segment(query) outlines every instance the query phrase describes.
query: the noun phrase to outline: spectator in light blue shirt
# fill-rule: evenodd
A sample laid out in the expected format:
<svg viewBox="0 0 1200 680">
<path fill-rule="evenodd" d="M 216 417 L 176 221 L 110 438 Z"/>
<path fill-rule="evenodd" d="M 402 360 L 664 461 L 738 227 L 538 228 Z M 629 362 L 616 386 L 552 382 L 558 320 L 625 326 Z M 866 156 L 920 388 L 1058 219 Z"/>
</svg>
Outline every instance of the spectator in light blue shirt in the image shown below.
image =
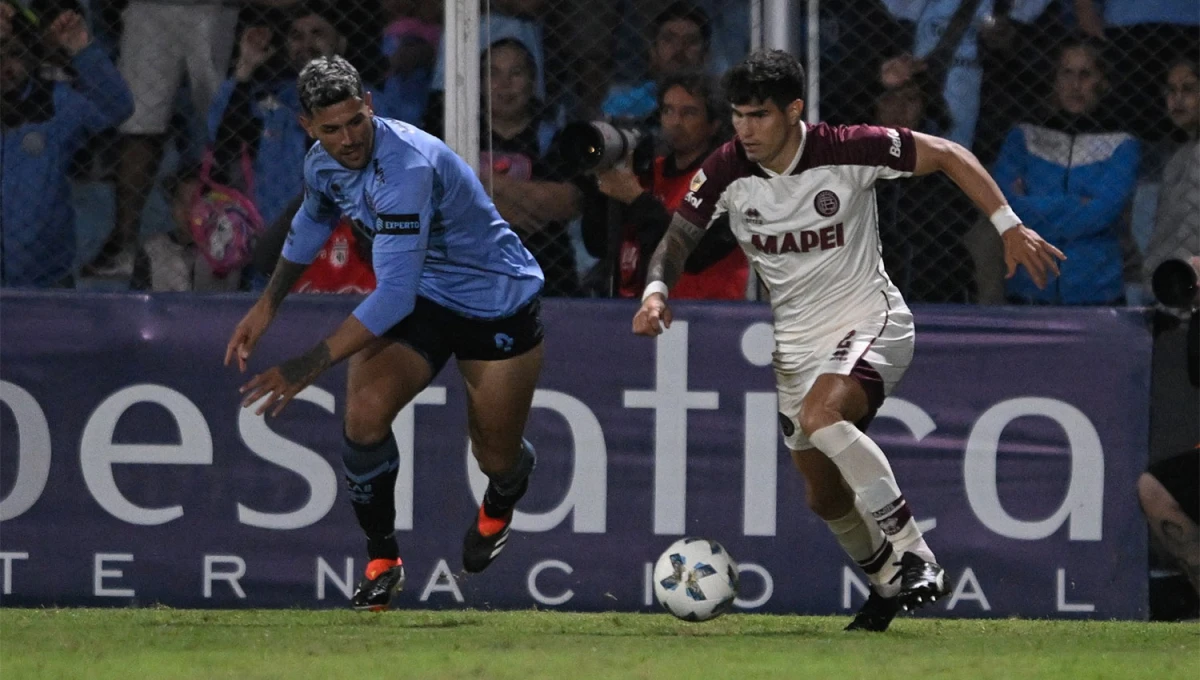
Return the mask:
<svg viewBox="0 0 1200 680">
<path fill-rule="evenodd" d="M 653 25 L 653 39 L 649 47 L 649 65 L 645 78 L 639 81 L 613 84 L 601 107 L 604 114 L 614 121 L 641 123 L 653 117 L 657 109 L 657 80 L 679 72 L 704 70 L 712 34 L 712 29 L 707 15 L 703 10 L 683 2 L 675 2 L 664 9 L 656 18 Z"/>
</svg>

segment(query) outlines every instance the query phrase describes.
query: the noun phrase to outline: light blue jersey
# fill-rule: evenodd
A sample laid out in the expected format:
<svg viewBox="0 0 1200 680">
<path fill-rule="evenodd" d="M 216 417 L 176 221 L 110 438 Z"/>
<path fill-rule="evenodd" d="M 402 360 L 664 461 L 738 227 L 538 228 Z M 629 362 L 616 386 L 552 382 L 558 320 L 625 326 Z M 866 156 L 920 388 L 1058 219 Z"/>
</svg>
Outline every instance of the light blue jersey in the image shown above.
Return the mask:
<svg viewBox="0 0 1200 680">
<path fill-rule="evenodd" d="M 374 117 L 375 140 L 373 158 L 363 170 L 349 170 L 328 155 L 318 142 L 311 147 L 304 162 L 305 198 L 292 223 L 282 256 L 290 261 L 308 265 L 316 257 L 340 215 L 348 215 L 371 241 L 377 288 L 353 313 L 374 335 L 381 335 L 412 312 L 418 295 L 470 318 L 491 319 L 512 315 L 541 291 L 544 279 L 540 266 L 498 212 L 473 170 L 442 141 L 404 122 Z"/>
</svg>

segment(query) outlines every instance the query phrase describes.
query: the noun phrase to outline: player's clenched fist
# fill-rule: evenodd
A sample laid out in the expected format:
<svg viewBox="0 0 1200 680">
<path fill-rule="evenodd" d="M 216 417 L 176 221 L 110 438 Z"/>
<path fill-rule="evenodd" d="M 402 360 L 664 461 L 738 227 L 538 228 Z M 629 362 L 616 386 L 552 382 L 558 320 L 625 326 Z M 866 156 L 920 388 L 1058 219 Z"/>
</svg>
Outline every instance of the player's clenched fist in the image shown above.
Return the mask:
<svg viewBox="0 0 1200 680">
<path fill-rule="evenodd" d="M 638 335 L 653 337 L 660 335 L 664 327 L 669 328 L 672 320 L 671 310 L 663 296 L 657 293 L 649 296 L 643 303 L 633 320 L 633 332 Z"/>
</svg>

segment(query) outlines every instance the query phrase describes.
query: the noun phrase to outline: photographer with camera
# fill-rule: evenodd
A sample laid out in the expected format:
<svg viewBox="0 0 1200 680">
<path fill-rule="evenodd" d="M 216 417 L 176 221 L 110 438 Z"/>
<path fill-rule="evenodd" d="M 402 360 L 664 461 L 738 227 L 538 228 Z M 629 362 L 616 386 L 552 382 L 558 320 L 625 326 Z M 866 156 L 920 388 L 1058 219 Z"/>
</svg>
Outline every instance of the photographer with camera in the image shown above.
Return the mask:
<svg viewBox="0 0 1200 680">
<path fill-rule="evenodd" d="M 593 279 L 602 294 L 635 298 L 642 296 L 648 260 L 665 232 L 671 216 L 685 194 L 705 180 L 697 171 L 706 157 L 726 139 L 723 114 L 713 81 L 701 73 L 684 73 L 668 77 L 660 83 L 658 102 L 662 134 L 668 153 L 648 163 L 633 162 L 634 169 L 606 164 L 590 168 L 596 175 L 581 182 L 584 187 L 583 236 L 588 252 L 601 259 Z M 677 298 L 706 299 L 745 299 L 749 269 L 747 261 L 726 224 L 713 225 L 687 262 L 686 271 L 671 294 Z M 564 152 L 576 154 L 579 147 L 570 127 L 564 134 Z M 616 205 L 619 229 L 612 229 L 608 219 L 610 205 Z M 624 157 L 617 148 L 610 158 L 614 162 Z M 632 134 L 625 142 L 634 142 Z"/>
</svg>

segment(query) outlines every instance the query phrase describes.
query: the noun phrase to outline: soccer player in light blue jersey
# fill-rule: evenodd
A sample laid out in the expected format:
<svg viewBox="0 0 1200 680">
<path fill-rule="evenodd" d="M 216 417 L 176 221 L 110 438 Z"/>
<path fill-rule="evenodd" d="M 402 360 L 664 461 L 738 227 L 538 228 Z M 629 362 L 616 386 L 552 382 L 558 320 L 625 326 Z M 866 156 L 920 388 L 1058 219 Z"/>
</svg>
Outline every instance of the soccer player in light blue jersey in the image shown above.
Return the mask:
<svg viewBox="0 0 1200 680">
<path fill-rule="evenodd" d="M 352 599 L 355 609 L 386 610 L 405 575 L 394 532 L 394 493 L 399 454 L 390 426 L 399 411 L 426 387 L 453 354 L 467 387 L 469 436 L 478 464 L 490 480 L 482 504 L 467 533 L 463 553 L 464 570 L 477 573 L 487 567 L 505 546 L 516 502 L 523 496 L 536 461 L 533 449 L 522 437 L 542 362 L 543 329 L 539 312 L 543 275 L 537 263 L 497 211 L 474 172 L 440 140 L 404 122 L 375 117 L 358 72 L 345 59 L 336 56 L 313 59 L 298 76 L 302 125 L 316 142 L 304 162 L 305 195 L 267 290 L 236 328 L 228 344 L 224 363 L 236 360 L 241 371 L 292 286 L 321 249 L 342 213 L 350 217 L 371 245 L 377 287 L 332 334 L 303 355 L 258 374 L 241 388 L 244 406 L 277 415 L 293 397 L 332 365 L 349 358 L 343 460 L 350 498 L 359 523 L 367 537 L 368 565 Z"/>
</svg>

